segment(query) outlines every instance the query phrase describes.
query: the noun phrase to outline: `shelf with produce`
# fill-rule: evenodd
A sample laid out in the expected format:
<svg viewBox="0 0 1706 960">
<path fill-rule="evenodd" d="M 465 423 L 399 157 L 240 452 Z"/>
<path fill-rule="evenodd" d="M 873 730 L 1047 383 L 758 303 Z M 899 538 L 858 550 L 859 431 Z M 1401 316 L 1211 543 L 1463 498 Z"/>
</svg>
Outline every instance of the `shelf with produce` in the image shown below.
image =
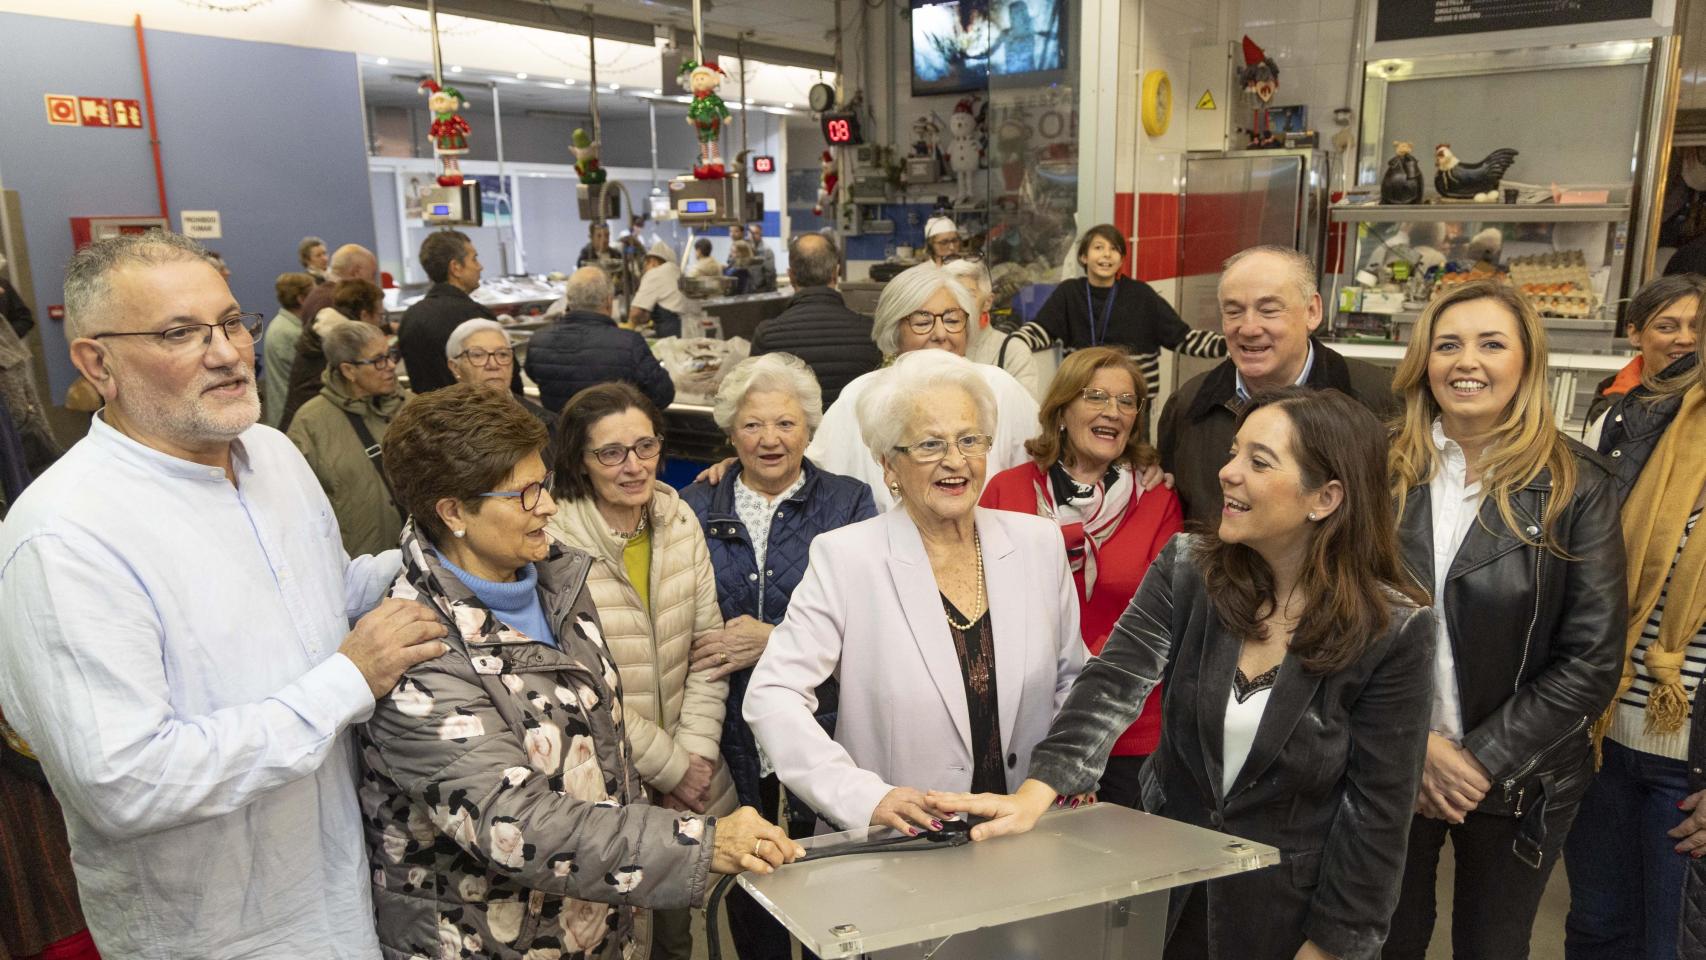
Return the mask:
<svg viewBox="0 0 1706 960">
<path fill-rule="evenodd" d="M 1330 221 L 1337 223 L 1443 222 L 1448 223 L 1472 222 L 1479 223 L 1615 223 L 1629 220 L 1631 207 L 1626 204 L 1551 204 L 1458 203 L 1454 204 L 1336 204 L 1329 209 Z"/>
</svg>

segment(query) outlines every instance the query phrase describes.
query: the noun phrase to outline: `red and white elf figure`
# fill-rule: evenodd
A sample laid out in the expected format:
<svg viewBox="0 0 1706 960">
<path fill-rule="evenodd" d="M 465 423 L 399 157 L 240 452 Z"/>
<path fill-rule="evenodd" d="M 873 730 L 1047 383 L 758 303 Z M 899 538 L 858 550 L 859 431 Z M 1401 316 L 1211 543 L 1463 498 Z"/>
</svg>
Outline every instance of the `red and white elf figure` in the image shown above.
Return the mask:
<svg viewBox="0 0 1706 960">
<path fill-rule="evenodd" d="M 692 93 L 693 99 L 688 109 L 687 122 L 694 126 L 699 144 L 699 162 L 692 171 L 696 179 L 722 179 L 725 175 L 725 169 L 720 157 L 719 142 L 722 124 L 732 116 L 724 102 L 716 92 L 725 74 L 715 62 L 699 63 L 688 58 L 681 66 L 678 78 L 683 87 Z"/>
<path fill-rule="evenodd" d="M 468 153 L 468 135 L 471 127 L 457 112 L 466 101 L 455 87 L 443 86 L 429 77 L 418 85 L 420 89 L 429 92 L 429 106 L 434 116 L 430 129 L 435 157 L 441 160 L 442 168 L 436 182 L 442 186 L 459 186 L 465 181 L 456 158 Z"/>
<path fill-rule="evenodd" d="M 837 166 L 833 154 L 828 150 L 823 150 L 820 163 L 820 187 L 813 210 L 813 215 L 822 216 L 825 209 L 833 207 L 833 200 L 838 182 Z"/>
<path fill-rule="evenodd" d="M 1279 71 L 1273 59 L 1246 34 L 1242 39 L 1242 49 L 1245 65 L 1239 72 L 1238 77 L 1243 89 L 1251 98 L 1253 115 L 1250 133 L 1252 146 L 1271 146 L 1279 141 L 1271 127 L 1269 106 L 1278 89 Z"/>
</svg>

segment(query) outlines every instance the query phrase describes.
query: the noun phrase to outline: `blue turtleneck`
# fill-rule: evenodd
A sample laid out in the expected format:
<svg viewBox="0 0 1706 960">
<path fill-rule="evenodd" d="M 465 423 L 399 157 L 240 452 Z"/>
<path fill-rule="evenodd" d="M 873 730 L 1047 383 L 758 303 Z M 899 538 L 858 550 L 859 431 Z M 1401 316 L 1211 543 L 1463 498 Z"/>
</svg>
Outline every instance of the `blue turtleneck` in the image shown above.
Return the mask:
<svg viewBox="0 0 1706 960">
<path fill-rule="evenodd" d="M 528 563 L 518 571 L 517 579 L 512 582 L 496 582 L 483 579 L 460 568 L 439 552 L 438 557 L 445 568 L 455 575 L 466 587 L 504 623 L 537 641 L 554 647 L 558 645 L 547 619 L 538 595 L 537 572 L 534 564 Z"/>
</svg>

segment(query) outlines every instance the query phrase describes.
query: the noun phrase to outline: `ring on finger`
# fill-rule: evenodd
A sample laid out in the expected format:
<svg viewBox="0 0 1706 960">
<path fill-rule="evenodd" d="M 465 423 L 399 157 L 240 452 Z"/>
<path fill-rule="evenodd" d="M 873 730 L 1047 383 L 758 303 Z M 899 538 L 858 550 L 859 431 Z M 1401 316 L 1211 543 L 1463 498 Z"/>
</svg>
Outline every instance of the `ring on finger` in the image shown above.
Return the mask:
<svg viewBox="0 0 1706 960">
<path fill-rule="evenodd" d="M 758 857 L 761 846 L 765 842 L 764 838 L 757 838 L 754 847 L 752 854 Z"/>
</svg>

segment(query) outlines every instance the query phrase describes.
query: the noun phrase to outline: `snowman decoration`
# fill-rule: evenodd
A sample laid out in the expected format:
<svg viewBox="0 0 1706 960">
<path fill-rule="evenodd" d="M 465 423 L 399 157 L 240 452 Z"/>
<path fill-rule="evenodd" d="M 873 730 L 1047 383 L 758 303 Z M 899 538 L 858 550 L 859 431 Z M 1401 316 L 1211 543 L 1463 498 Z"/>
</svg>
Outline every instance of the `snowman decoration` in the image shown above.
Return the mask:
<svg viewBox="0 0 1706 960">
<path fill-rule="evenodd" d="M 978 123 L 971 98 L 963 98 L 956 105 L 948 120 L 948 128 L 952 139 L 948 149 L 949 168 L 956 174 L 958 182 L 958 197 L 955 204 L 969 203 L 973 198 L 972 178 L 979 165 L 981 151 L 978 135 Z"/>
<path fill-rule="evenodd" d="M 469 124 L 457 112 L 466 101 L 455 87 L 442 86 L 430 77 L 419 84 L 419 89 L 429 93 L 429 105 L 434 117 L 429 130 L 433 142 L 434 156 L 440 159 L 442 167 L 436 182 L 441 186 L 460 186 L 464 180 L 457 158 L 468 153 Z"/>
<path fill-rule="evenodd" d="M 699 145 L 699 163 L 692 169 L 695 179 L 722 179 L 727 175 L 718 149 L 722 124 L 731 118 L 731 113 L 717 92 L 724 73 L 716 63 L 700 63 L 689 59 L 683 62 L 678 79 L 692 95 L 686 119 L 695 129 Z"/>
</svg>

